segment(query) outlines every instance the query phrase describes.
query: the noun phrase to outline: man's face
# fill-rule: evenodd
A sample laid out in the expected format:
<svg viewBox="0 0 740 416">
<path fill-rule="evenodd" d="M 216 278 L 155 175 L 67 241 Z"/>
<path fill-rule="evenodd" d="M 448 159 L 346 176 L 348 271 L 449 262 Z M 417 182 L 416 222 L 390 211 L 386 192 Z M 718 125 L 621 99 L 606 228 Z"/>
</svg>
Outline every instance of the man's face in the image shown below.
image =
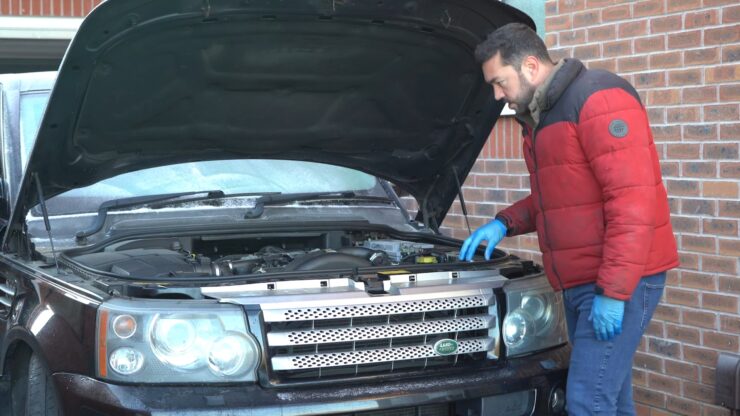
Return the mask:
<svg viewBox="0 0 740 416">
<path fill-rule="evenodd" d="M 497 100 L 504 99 L 511 109 L 515 110 L 518 115 L 522 115 L 529 112 L 529 104 L 532 100 L 536 89 L 521 71 L 510 65 L 503 65 L 501 61 L 500 54 L 497 53 L 494 57 L 485 62 L 482 66 L 483 74 L 486 82 L 494 88 L 494 95 Z"/>
</svg>

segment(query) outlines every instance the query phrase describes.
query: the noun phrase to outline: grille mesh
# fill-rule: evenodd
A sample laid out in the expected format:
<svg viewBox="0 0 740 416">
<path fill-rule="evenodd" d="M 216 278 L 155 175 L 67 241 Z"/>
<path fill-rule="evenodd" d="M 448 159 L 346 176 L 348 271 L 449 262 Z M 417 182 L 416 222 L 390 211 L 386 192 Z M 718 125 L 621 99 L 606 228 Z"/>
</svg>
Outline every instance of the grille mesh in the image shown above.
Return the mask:
<svg viewBox="0 0 740 416">
<path fill-rule="evenodd" d="M 461 296 L 440 292 L 440 298 L 407 300 L 398 302 L 383 302 L 363 304 L 316 307 L 268 308 L 262 310 L 265 339 L 273 382 L 305 381 L 327 378 L 345 378 L 402 371 L 412 371 L 430 367 L 455 367 L 475 365 L 487 358 L 495 358 L 499 339 L 494 295 L 492 291 Z M 447 355 L 442 351 L 435 351 L 434 344 L 441 340 L 456 340 L 458 349 Z"/>
<path fill-rule="evenodd" d="M 459 309 L 484 306 L 489 303 L 484 295 L 435 299 L 402 302 L 373 304 L 349 305 L 328 307 L 302 308 L 275 311 L 265 311 L 265 321 L 294 321 L 328 319 L 410 313 Z"/>
<path fill-rule="evenodd" d="M 394 348 L 387 348 L 371 350 L 365 350 L 283 357 L 274 357 L 272 361 L 275 370 L 287 370 L 311 368 L 320 368 L 353 365 L 417 359 L 437 356 L 431 344 Z M 486 351 L 490 343 L 487 339 L 474 339 L 459 342 L 457 354 L 463 354 Z"/>
<path fill-rule="evenodd" d="M 492 324 L 490 316 L 476 316 L 456 319 L 439 320 L 387 325 L 362 326 L 354 327 L 272 333 L 268 335 L 268 341 L 270 345 L 293 345 L 316 344 L 352 341 L 413 336 L 475 330 L 489 328 Z"/>
</svg>

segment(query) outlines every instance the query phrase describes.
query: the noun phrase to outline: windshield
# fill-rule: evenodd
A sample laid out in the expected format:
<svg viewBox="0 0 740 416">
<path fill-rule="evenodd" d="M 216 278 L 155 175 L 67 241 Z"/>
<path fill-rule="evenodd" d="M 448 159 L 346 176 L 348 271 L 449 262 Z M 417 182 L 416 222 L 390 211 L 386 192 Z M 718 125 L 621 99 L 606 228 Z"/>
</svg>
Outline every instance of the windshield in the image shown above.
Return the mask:
<svg viewBox="0 0 740 416">
<path fill-rule="evenodd" d="M 377 194 L 377 179 L 373 176 L 351 169 L 312 162 L 285 160 L 221 160 L 184 163 L 147 169 L 128 173 L 107 179 L 90 186 L 69 191 L 52 198 L 47 202 L 50 215 L 68 214 L 97 211 L 99 205 L 108 200 L 131 197 L 172 193 L 215 190 L 220 190 L 227 194 L 252 193 L 259 194 L 275 192 L 285 193 L 332 192 L 354 191 L 358 193 Z"/>
</svg>

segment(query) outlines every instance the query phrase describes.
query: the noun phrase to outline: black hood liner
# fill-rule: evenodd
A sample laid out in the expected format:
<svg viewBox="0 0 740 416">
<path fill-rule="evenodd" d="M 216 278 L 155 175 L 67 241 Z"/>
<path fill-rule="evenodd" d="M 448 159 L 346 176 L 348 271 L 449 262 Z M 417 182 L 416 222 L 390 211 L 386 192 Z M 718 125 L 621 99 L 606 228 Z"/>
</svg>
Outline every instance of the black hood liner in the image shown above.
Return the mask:
<svg viewBox="0 0 740 416">
<path fill-rule="evenodd" d="M 534 26 L 528 16 L 494 0 L 429 1 L 377 1 L 107 0 L 85 19 L 65 56 L 32 153 L 13 218 L 16 225 L 39 199 L 31 180 L 36 173 L 46 198 L 129 171 L 161 165 L 209 159 L 267 158 L 304 160 L 352 167 L 385 178 L 410 192 L 418 200 L 429 223 L 436 229 L 457 195 L 457 181 L 464 182 L 504 104 L 494 100 L 473 55 L 474 47 L 493 29 L 516 20 Z"/>
</svg>

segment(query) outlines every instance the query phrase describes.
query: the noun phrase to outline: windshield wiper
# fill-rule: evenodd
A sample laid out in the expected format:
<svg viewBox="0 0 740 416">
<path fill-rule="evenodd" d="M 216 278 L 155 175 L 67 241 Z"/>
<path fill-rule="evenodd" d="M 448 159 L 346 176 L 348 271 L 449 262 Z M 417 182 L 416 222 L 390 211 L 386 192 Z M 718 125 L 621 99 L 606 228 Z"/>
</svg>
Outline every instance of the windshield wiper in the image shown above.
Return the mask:
<svg viewBox="0 0 740 416">
<path fill-rule="evenodd" d="M 204 196 L 196 199 L 203 199 L 222 198 L 226 195 L 220 190 L 211 190 L 209 191 L 196 191 L 176 193 L 163 194 L 142 196 L 116 199 L 103 202 L 98 209 L 98 214 L 94 222 L 88 229 L 76 232 L 76 241 L 79 243 L 87 237 L 96 233 L 103 228 L 107 215 L 110 210 L 128 208 L 172 200 L 176 200 L 185 196 L 201 194 L 205 194 Z"/>
<path fill-rule="evenodd" d="M 264 211 L 264 207 L 270 205 L 276 205 L 293 202 L 314 200 L 321 199 L 346 199 L 390 203 L 394 203 L 390 198 L 379 196 L 360 196 L 353 192 L 325 192 L 303 193 L 279 194 L 270 194 L 259 197 L 255 201 L 255 205 L 246 211 L 244 217 L 246 219 L 251 219 L 260 217 Z"/>
</svg>

